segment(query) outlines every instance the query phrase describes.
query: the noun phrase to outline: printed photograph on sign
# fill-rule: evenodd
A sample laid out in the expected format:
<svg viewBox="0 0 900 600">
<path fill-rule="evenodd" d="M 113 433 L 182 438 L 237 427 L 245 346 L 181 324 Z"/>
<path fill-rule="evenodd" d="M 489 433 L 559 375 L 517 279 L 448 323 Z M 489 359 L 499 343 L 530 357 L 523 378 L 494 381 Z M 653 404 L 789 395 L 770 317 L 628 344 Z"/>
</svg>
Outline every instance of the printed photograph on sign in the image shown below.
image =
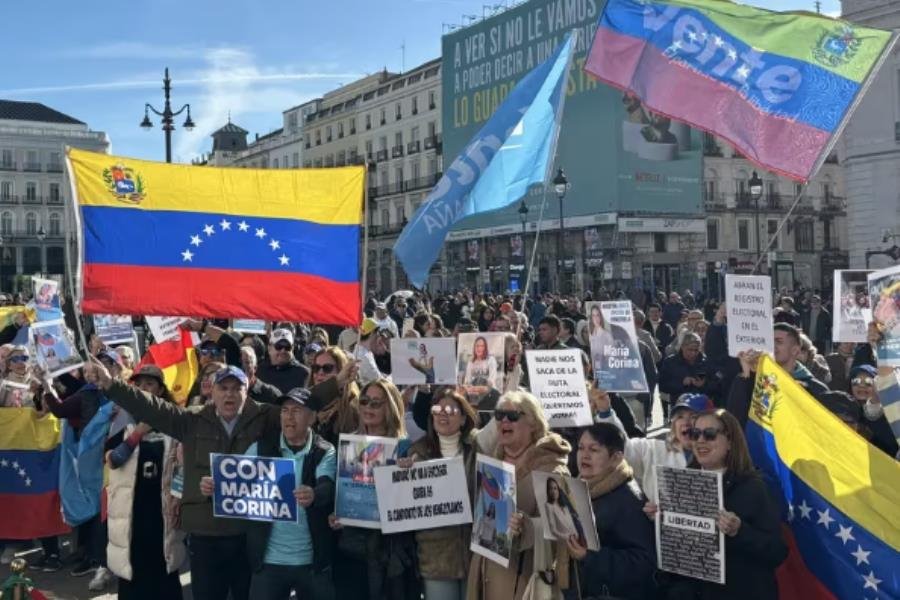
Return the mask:
<svg viewBox="0 0 900 600">
<path fill-rule="evenodd" d="M 872 314 L 868 291 L 868 274 L 873 271 L 861 270 L 835 270 L 833 296 L 834 300 L 832 336 L 832 342 L 848 342 L 865 343 L 867 339 L 867 328 L 872 319 Z"/>
<path fill-rule="evenodd" d="M 487 558 L 506 568 L 509 564 L 512 550 L 511 537 L 508 531 L 509 517 L 516 511 L 516 491 L 515 468 L 509 464 L 478 453 L 476 460 L 476 476 L 475 505 L 473 511 L 473 524 L 470 550 Z"/>
<path fill-rule="evenodd" d="M 868 286 L 870 302 L 872 309 L 872 319 L 881 334 L 881 338 L 875 349 L 879 366 L 900 366 L 900 266 L 872 272 L 868 274 Z"/>
<path fill-rule="evenodd" d="M 63 320 L 36 322 L 30 325 L 31 342 L 35 350 L 35 357 L 38 364 L 49 376 L 53 377 L 76 369 L 82 366 L 83 362 L 77 350 L 71 333 L 67 328 Z"/>
<path fill-rule="evenodd" d="M 276 521 L 296 522 L 298 517 L 297 502 L 293 494 L 297 486 L 294 459 L 210 453 L 210 470 L 214 483 L 213 502 L 213 517 L 272 522 Z"/>
<path fill-rule="evenodd" d="M 421 385 L 425 384 L 448 385 L 455 385 L 457 381 L 456 358 L 456 341 L 452 338 L 403 338 L 391 340 L 391 378 L 396 385 Z"/>
<path fill-rule="evenodd" d="M 341 434 L 339 439 L 335 508 L 335 515 L 343 525 L 375 529 L 380 529 L 380 519 L 374 473 L 376 467 L 396 464 L 398 439 L 350 434 Z"/>
<path fill-rule="evenodd" d="M 584 374 L 583 353 L 580 349 L 573 348 L 564 350 L 526 350 L 530 389 L 540 402 L 551 428 L 577 427 L 590 425 L 593 421 L 587 387 Z"/>
<path fill-rule="evenodd" d="M 5 379 L 0 382 L 0 408 L 17 408 L 34 406 L 34 395 L 29 384 L 9 379 Z M 24 365 L 27 363 L 20 363 Z"/>
<path fill-rule="evenodd" d="M 505 370 L 505 333 L 463 333 L 458 336 L 457 345 L 457 381 L 465 390 L 469 401 L 477 407 L 487 396 L 502 393 Z"/>
<path fill-rule="evenodd" d="M 600 388 L 609 392 L 635 393 L 646 392 L 648 388 L 639 351 L 639 346 L 634 325 L 632 306 L 629 301 L 617 301 L 613 302 L 590 302 L 585 304 L 588 317 L 588 332 L 590 343 L 590 353 L 594 379 Z"/>
<path fill-rule="evenodd" d="M 42 321 L 53 320 L 62 318 L 61 306 L 59 288 L 59 282 L 49 279 L 44 279 L 37 277 L 32 278 L 34 304 L 37 315 L 37 320 Z"/>
<path fill-rule="evenodd" d="M 587 485 L 583 480 L 557 474 L 534 471 L 532 475 L 533 488 L 541 519 L 545 538 L 549 540 L 557 540 L 563 542 L 571 538 L 581 546 L 599 552 L 600 544 Z"/>
<path fill-rule="evenodd" d="M 133 328 L 132 319 L 130 315 L 93 315 L 95 333 L 101 341 L 108 345 L 133 342 Z"/>
</svg>

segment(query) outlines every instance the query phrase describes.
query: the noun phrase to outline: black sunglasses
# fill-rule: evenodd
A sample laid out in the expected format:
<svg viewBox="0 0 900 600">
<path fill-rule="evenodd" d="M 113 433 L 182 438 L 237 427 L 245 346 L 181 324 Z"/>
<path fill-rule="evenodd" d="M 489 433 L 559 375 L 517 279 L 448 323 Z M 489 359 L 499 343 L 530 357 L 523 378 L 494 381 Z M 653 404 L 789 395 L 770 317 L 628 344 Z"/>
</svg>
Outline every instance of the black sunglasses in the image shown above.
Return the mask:
<svg viewBox="0 0 900 600">
<path fill-rule="evenodd" d="M 505 419 L 512 423 L 516 422 L 525 414 L 520 411 L 514 410 L 508 410 L 494 409 L 494 418 L 497 422 L 501 422 Z"/>
<path fill-rule="evenodd" d="M 696 428 L 692 428 L 689 432 L 690 439 L 694 441 L 698 441 L 702 438 L 706 441 L 712 441 L 716 440 L 719 434 L 723 433 L 723 430 L 712 427 L 702 429 Z"/>
<path fill-rule="evenodd" d="M 198 353 L 202 356 L 217 356 L 222 354 L 222 350 L 219 348 L 201 348 Z"/>
<path fill-rule="evenodd" d="M 7 362 L 27 362 L 29 359 L 29 357 L 25 355 L 16 355 L 9 358 Z"/>
<path fill-rule="evenodd" d="M 336 365 L 332 364 L 326 364 L 322 365 L 318 364 L 314 364 L 310 367 L 311 373 L 315 374 L 321 371 L 325 374 L 329 374 L 333 373 L 336 369 Z"/>
<path fill-rule="evenodd" d="M 359 406 L 368 406 L 374 409 L 378 409 L 382 407 L 386 402 L 385 400 L 373 398 L 364 395 L 359 398 Z"/>
<path fill-rule="evenodd" d="M 284 342 L 286 343 L 278 343 L 274 345 L 274 349 L 281 351 L 290 351 L 292 348 L 291 344 Z"/>
</svg>

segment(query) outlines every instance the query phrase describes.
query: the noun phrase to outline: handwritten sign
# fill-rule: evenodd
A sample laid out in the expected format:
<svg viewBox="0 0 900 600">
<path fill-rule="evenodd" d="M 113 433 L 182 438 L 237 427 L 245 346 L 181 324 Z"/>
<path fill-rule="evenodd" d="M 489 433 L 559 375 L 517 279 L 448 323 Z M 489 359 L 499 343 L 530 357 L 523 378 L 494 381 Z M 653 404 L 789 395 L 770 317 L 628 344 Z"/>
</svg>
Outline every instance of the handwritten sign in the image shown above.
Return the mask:
<svg viewBox="0 0 900 600">
<path fill-rule="evenodd" d="M 737 356 L 739 352 L 746 350 L 761 350 L 774 354 L 774 338 L 771 281 L 769 276 L 744 276 L 725 274 L 726 290 L 728 346 L 730 356 Z"/>
<path fill-rule="evenodd" d="M 214 484 L 213 513 L 215 517 L 243 519 L 247 520 L 296 522 L 298 517 L 297 503 L 293 495 L 296 485 L 294 461 L 289 459 L 210 453 L 211 469 Z"/>
<path fill-rule="evenodd" d="M 146 316 L 145 319 L 156 343 L 180 338 L 179 325 L 188 319 L 185 317 Z"/>
<path fill-rule="evenodd" d="M 540 401 L 551 427 L 573 427 L 590 425 L 592 421 L 590 406 L 579 348 L 566 350 L 530 350 L 526 351 L 530 385 L 532 392 Z"/>
</svg>

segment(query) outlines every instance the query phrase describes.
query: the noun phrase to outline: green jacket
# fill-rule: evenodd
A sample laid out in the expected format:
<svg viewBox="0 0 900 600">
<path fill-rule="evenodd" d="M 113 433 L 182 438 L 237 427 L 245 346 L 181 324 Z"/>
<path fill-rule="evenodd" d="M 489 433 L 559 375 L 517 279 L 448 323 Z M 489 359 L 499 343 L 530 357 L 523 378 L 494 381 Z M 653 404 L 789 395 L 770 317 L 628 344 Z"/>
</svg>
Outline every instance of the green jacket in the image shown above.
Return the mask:
<svg viewBox="0 0 900 600">
<path fill-rule="evenodd" d="M 263 404 L 247 399 L 230 439 L 212 405 L 191 409 L 183 408 L 120 382 L 113 382 L 105 394 L 114 402 L 129 412 L 136 421 L 147 423 L 155 429 L 182 442 L 184 463 L 183 467 L 182 528 L 187 533 L 221 536 L 236 535 L 243 532 L 240 520 L 213 517 L 212 499 L 201 494 L 199 486 L 201 477 L 210 476 L 210 453 L 242 454 L 255 442 L 266 435 L 278 436 L 280 432 L 280 411 L 277 405 Z"/>
</svg>

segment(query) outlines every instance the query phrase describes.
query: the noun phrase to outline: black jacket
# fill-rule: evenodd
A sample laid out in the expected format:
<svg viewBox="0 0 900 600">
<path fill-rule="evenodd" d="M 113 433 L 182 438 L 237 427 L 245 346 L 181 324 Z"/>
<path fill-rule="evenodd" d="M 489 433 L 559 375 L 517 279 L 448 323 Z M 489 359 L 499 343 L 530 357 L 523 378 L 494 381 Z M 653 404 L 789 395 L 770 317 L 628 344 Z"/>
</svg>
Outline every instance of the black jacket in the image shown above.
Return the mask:
<svg viewBox="0 0 900 600">
<path fill-rule="evenodd" d="M 288 364 L 276 366 L 267 360 L 258 365 L 257 377 L 266 383 L 278 388 L 282 393 L 286 393 L 292 389 L 298 387 L 304 387 L 309 376 L 309 369 L 294 358 Z"/>
<path fill-rule="evenodd" d="M 305 458 L 299 484 L 314 488 L 314 503 L 304 510 L 313 546 L 313 568 L 315 572 L 320 572 L 330 567 L 333 562 L 336 538 L 328 523 L 328 516 L 333 510 L 335 495 L 335 481 L 328 477 L 315 478 L 315 469 L 326 454 L 333 446 L 314 432 L 310 451 Z M 272 522 L 246 521 L 247 535 L 247 553 L 251 568 L 255 573 L 262 569 L 272 526 Z M 258 456 L 280 457 L 280 433 L 279 436 L 268 436 L 258 442 Z"/>
<path fill-rule="evenodd" d="M 718 379 L 710 373 L 705 356 L 701 352 L 693 364 L 689 364 L 683 357 L 682 352 L 662 359 L 659 370 L 659 383 L 660 391 L 670 395 L 670 401 L 674 402 L 682 393 L 700 393 L 712 396 L 719 392 L 718 385 Z M 701 378 L 703 382 L 702 386 L 685 385 L 683 380 L 688 377 Z"/>
<path fill-rule="evenodd" d="M 654 333 L 652 322 L 648 319 L 643 323 L 643 328 L 651 333 L 657 342 L 657 346 L 662 354 L 665 355 L 665 349 L 671 342 L 674 336 L 673 328 L 666 322 L 661 320 L 658 327 Z"/>
<path fill-rule="evenodd" d="M 782 536 L 778 509 L 762 478 L 757 473 L 737 478 L 726 472 L 723 481 L 724 509 L 734 513 L 741 519 L 740 529 L 734 537 L 725 535 L 725 559 L 726 585 L 696 581 L 702 600 L 777 600 L 778 594 L 775 570 L 787 558 L 788 550 Z"/>
</svg>

